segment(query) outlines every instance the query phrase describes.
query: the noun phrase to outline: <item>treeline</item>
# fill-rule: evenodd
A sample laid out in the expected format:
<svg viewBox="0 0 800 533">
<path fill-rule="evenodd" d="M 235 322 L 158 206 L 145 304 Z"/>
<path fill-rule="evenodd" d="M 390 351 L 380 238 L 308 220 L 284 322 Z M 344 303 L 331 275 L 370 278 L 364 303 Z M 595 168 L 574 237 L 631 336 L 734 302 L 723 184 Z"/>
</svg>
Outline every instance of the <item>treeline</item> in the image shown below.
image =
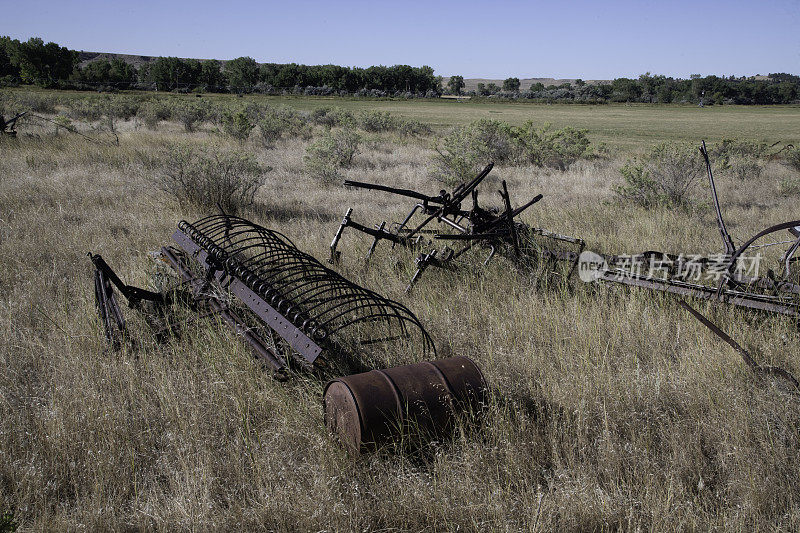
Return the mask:
<svg viewBox="0 0 800 533">
<path fill-rule="evenodd" d="M 268 93 L 289 91 L 310 94 L 351 94 L 373 96 L 438 96 L 441 92 L 441 78 L 434 75 L 434 70 L 429 66 L 416 67 L 401 65 L 363 68 L 332 65 L 260 64 L 250 57 L 240 57 L 228 62 L 160 57 L 137 68 L 121 59 L 102 59 L 80 66 L 79 53 L 53 43 L 45 43 L 39 38 L 32 38 L 24 42 L 0 36 L 0 82 L 5 85 L 25 83 L 54 88 L 93 89 L 131 89 L 186 92 L 196 91 L 241 93 L 258 92 Z"/>
<path fill-rule="evenodd" d="M 756 104 L 760 105 L 797 103 L 800 98 L 800 76 L 785 73 L 769 74 L 769 79 L 756 79 L 752 77 L 726 77 L 693 75 L 690 79 L 680 79 L 647 73 L 636 79 L 618 78 L 608 83 L 588 84 L 579 79 L 573 83 L 545 86 L 540 83 L 533 84 L 528 90 L 520 91 L 518 78 L 508 78 L 501 88 L 495 84 L 478 84 L 476 91 L 464 93 L 484 97 L 589 103 L 624 102 L 659 103 L 701 103 L 705 105 L 718 104 Z M 450 83 L 449 88 L 451 93 L 458 84 Z"/>
<path fill-rule="evenodd" d="M 79 53 L 51 42 L 46 44 L 38 37 L 24 42 L 0 36 L 0 85 L 35 84 L 43 87 L 100 90 L 132 89 L 183 92 L 215 92 L 280 94 L 285 93 L 320 95 L 348 95 L 382 97 L 436 97 L 442 93 L 442 80 L 429 66 L 415 67 L 400 65 L 363 68 L 332 65 L 260 64 L 250 57 L 240 57 L 227 62 L 161 57 L 136 67 L 119 58 L 95 60 L 81 67 Z M 476 91 L 464 92 L 464 77 L 454 75 L 449 81 L 446 92 L 492 98 L 521 99 L 548 102 L 600 103 L 617 102 L 732 104 L 784 104 L 800 102 L 800 76 L 785 73 L 771 74 L 765 79 L 692 75 L 689 80 L 645 73 L 636 79 L 618 78 L 608 83 L 586 83 L 582 81 L 546 86 L 538 83 L 523 91 L 518 78 L 507 78 L 501 87 L 493 83 L 478 85 Z"/>
</svg>

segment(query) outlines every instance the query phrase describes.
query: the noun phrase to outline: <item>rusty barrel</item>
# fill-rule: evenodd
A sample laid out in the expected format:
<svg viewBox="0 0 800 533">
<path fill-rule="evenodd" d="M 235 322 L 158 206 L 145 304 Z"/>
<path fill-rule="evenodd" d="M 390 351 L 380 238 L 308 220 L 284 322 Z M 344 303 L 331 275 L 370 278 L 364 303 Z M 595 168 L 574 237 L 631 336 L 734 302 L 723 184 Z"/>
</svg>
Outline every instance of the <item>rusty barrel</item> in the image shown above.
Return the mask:
<svg viewBox="0 0 800 533">
<path fill-rule="evenodd" d="M 346 447 L 355 452 L 365 451 L 395 440 L 403 431 L 429 438 L 444 435 L 453 428 L 455 417 L 460 413 L 479 410 L 486 400 L 487 386 L 482 373 L 476 364 L 466 356 L 445 359 L 378 370 L 342 377 L 328 382 L 324 391 L 325 422 L 330 431 L 335 434 Z"/>
</svg>

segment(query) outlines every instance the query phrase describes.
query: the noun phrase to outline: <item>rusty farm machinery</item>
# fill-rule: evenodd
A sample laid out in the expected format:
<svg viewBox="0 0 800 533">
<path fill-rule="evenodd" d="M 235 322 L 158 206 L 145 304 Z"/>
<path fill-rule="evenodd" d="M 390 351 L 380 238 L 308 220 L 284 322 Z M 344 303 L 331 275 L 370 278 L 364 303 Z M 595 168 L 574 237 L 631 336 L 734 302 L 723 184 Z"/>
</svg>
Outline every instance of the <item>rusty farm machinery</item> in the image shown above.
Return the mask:
<svg viewBox="0 0 800 533">
<path fill-rule="evenodd" d="M 249 344 L 255 356 L 281 380 L 297 372 L 310 372 L 329 381 L 323 392 L 325 423 L 347 448 L 357 453 L 396 440 L 411 427 L 430 435 L 445 435 L 460 415 L 478 412 L 488 399 L 488 385 L 476 363 L 462 356 L 436 360 L 436 346 L 418 318 L 404 305 L 350 281 L 294 245 L 286 236 L 242 218 L 222 213 L 193 222 L 181 221 L 172 237 L 175 245 L 162 247 L 156 254 L 173 271 L 177 286 L 161 293 L 126 285 L 100 256 L 89 254 L 95 267 L 95 296 L 102 327 L 111 346 L 117 349 L 132 342 L 116 291 L 127 300 L 129 307 L 142 310 L 156 337 L 171 330 L 170 320 L 155 320 L 149 307 L 167 315 L 170 304 L 182 302 L 201 316 L 216 316 Z M 416 252 L 415 271 L 408 285 L 407 293 L 429 266 L 450 269 L 472 251 L 485 250 L 484 265 L 498 255 L 538 276 L 555 274 L 566 283 L 576 270 L 584 281 L 620 284 L 796 317 L 800 316 L 800 273 L 795 265 L 800 244 L 800 219 L 771 226 L 736 246 L 725 225 L 705 144 L 700 149 L 704 158 L 723 249 L 716 255 L 688 256 L 652 251 L 626 256 L 587 252 L 585 241 L 526 224 L 518 216 L 542 199 L 541 193 L 515 209 L 504 180 L 499 191 L 502 207 L 483 207 L 478 200 L 478 188 L 492 169 L 491 163 L 470 181 L 436 195 L 365 182 L 347 181 L 344 186 L 390 194 L 415 200 L 402 222 L 369 227 L 354 221 L 349 208 L 331 243 L 329 261 L 335 265 L 342 257 L 337 247 L 347 226 L 373 237 L 366 259 L 371 258 L 380 240 Z M 698 312 L 681 302 L 690 313 L 736 350 L 755 373 L 781 377 L 798 387 L 795 377 L 780 368 L 759 366 L 745 349 Z M 422 363 L 383 369 L 378 352 L 389 343 L 402 343 L 400 349 Z M 778 271 L 755 272 L 745 264 L 755 252 L 758 258 L 777 258 Z"/>
<path fill-rule="evenodd" d="M 700 151 L 705 163 L 719 231 L 723 244 L 721 252 L 704 255 L 675 254 L 658 251 L 618 255 L 587 252 L 585 240 L 530 226 L 516 218 L 542 198 L 541 193 L 518 208 L 513 208 L 505 180 L 499 192 L 503 208 L 483 208 L 477 203 L 478 187 L 492 168 L 491 163 L 472 180 L 461 184 L 451 192 L 441 191 L 438 196 L 429 196 L 416 191 L 353 181 L 344 181 L 346 187 L 385 192 L 417 200 L 408 214 L 401 222 L 389 224 L 385 221 L 369 228 L 352 220 L 352 209 L 348 209 L 332 241 L 330 262 L 334 263 L 342 257 L 337 248 L 345 228 L 350 227 L 374 238 L 365 259 L 372 255 L 379 241 L 386 240 L 396 246 L 420 250 L 416 260 L 416 270 L 408 286 L 409 290 L 428 266 L 448 267 L 472 248 L 485 248 L 489 250 L 484 263 L 488 263 L 498 253 L 516 264 L 534 266 L 533 275 L 559 273 L 566 280 L 577 270 L 583 280 L 620 284 L 689 297 L 711 300 L 757 310 L 800 317 L 800 268 L 796 267 L 800 245 L 800 219 L 771 226 L 753 236 L 737 247 L 727 230 L 720 207 L 708 152 L 703 141 Z M 434 247 L 434 241 L 461 244 L 456 251 L 448 245 L 438 248 Z M 762 270 L 761 262 L 776 261 L 779 268 Z M 463 204 L 471 195 L 473 204 L 468 210 Z M 552 267 L 557 263 L 566 264 L 560 270 Z M 780 245 L 788 245 L 777 254 Z"/>
<path fill-rule="evenodd" d="M 728 231 L 721 210 L 708 152 L 703 141 L 700 151 L 705 163 L 709 187 L 714 205 L 718 231 L 722 242 L 721 251 L 707 255 L 693 254 L 674 254 L 657 251 L 648 251 L 633 255 L 587 254 L 579 266 L 582 279 L 626 285 L 651 290 L 665 292 L 679 296 L 713 301 L 764 312 L 800 317 L 800 269 L 796 265 L 799 258 L 797 254 L 800 244 L 800 219 L 772 225 L 750 237 L 737 247 Z M 764 263 L 778 265 L 775 269 L 768 267 Z"/>
<path fill-rule="evenodd" d="M 140 310 L 152 324 L 160 324 L 153 309 L 168 313 L 169 304 L 183 301 L 202 317 L 216 316 L 249 344 L 255 357 L 282 380 L 294 372 L 309 372 L 320 377 L 336 377 L 326 388 L 324 403 L 326 424 L 352 452 L 360 452 L 392 441 L 401 433 L 415 427 L 421 436 L 445 435 L 459 414 L 478 410 L 484 403 L 488 387 L 478 367 L 467 357 L 457 357 L 380 370 L 370 370 L 379 363 L 364 356 L 370 347 L 401 341 L 403 349 L 422 357 L 435 357 L 436 349 L 431 337 L 413 313 L 403 305 L 349 281 L 299 249 L 284 235 L 238 217 L 222 214 L 207 217 L 193 223 L 181 221 L 172 237 L 176 245 L 163 247 L 155 254 L 171 268 L 179 282 L 173 290 L 157 292 L 126 285 L 100 255 L 89 254 L 95 268 L 95 291 L 97 310 L 108 342 L 115 350 L 131 342 L 124 314 L 118 302 L 117 291 L 127 300 L 129 307 Z M 156 335 L 166 328 L 153 325 Z M 337 377 L 355 370 L 362 373 Z"/>
<path fill-rule="evenodd" d="M 442 189 L 437 196 L 427 195 L 416 191 L 354 181 L 344 181 L 346 187 L 385 192 L 417 201 L 402 221 L 388 225 L 385 221 L 371 228 L 352 220 L 352 208 L 348 209 L 331 243 L 330 262 L 334 264 L 340 260 L 341 253 L 337 248 L 345 228 L 349 227 L 373 237 L 373 241 L 364 260 L 369 260 L 381 240 L 419 252 L 415 260 L 416 269 L 405 291 L 409 292 L 427 267 L 450 268 L 466 253 L 478 249 L 489 250 L 483 262 L 487 264 L 498 254 L 517 265 L 541 272 L 557 261 L 566 261 L 569 265 L 563 276 L 567 280 L 574 270 L 586 243 L 581 239 L 567 236 L 530 226 L 518 220 L 520 215 L 543 198 L 540 193 L 521 206 L 513 208 L 506 181 L 502 181 L 502 189 L 498 191 L 503 204 L 502 208 L 486 208 L 478 204 L 478 187 L 494 168 L 491 162 L 474 178 L 457 186 L 450 193 Z M 445 242 L 438 248 L 434 241 Z M 471 208 L 464 205 L 471 198 Z"/>
</svg>

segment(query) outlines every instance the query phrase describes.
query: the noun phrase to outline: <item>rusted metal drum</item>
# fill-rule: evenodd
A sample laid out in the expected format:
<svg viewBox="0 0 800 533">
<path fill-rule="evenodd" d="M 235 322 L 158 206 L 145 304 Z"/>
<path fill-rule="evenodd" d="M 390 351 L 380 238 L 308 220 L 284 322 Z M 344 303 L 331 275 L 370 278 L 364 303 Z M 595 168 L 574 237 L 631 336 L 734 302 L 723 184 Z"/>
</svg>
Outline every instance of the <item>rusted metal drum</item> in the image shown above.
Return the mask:
<svg viewBox="0 0 800 533">
<path fill-rule="evenodd" d="M 324 393 L 325 422 L 330 431 L 335 434 L 346 447 L 355 452 L 365 451 L 389 442 L 406 433 L 427 437 L 441 436 L 452 430 L 457 414 L 470 411 L 477 412 L 486 401 L 487 386 L 481 371 L 473 361 L 465 356 L 372 371 L 338 378 L 327 383 Z"/>
</svg>

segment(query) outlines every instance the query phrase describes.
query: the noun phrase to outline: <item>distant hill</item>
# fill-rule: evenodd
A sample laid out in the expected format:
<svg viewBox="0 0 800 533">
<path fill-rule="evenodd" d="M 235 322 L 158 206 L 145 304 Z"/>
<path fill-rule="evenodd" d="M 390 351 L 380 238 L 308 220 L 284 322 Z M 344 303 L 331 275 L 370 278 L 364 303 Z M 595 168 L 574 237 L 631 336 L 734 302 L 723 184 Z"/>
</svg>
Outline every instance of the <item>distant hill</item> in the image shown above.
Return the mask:
<svg viewBox="0 0 800 533">
<path fill-rule="evenodd" d="M 122 54 L 103 52 L 92 52 L 80 51 L 79 56 L 80 66 L 83 68 L 88 63 L 99 60 L 104 60 L 121 59 L 127 63 L 132 65 L 137 68 L 149 62 L 157 60 L 159 56 L 150 56 L 140 55 Z M 198 61 L 208 61 L 208 59 L 198 59 Z M 227 62 L 223 60 L 219 62 L 223 64 Z M 191 58 L 179 58 L 184 60 Z"/>
<path fill-rule="evenodd" d="M 529 89 L 534 83 L 541 83 L 546 87 L 552 85 L 559 85 L 566 83 L 574 84 L 577 78 L 569 79 L 541 78 L 520 78 L 520 90 L 525 91 Z M 465 78 L 465 91 L 475 91 L 479 83 L 486 85 L 490 83 L 495 83 L 498 87 L 502 87 L 504 79 Z M 608 84 L 613 80 L 582 80 L 587 84 L 591 85 L 598 84 Z M 445 77 L 443 83 L 445 87 L 450 77 Z"/>
</svg>

